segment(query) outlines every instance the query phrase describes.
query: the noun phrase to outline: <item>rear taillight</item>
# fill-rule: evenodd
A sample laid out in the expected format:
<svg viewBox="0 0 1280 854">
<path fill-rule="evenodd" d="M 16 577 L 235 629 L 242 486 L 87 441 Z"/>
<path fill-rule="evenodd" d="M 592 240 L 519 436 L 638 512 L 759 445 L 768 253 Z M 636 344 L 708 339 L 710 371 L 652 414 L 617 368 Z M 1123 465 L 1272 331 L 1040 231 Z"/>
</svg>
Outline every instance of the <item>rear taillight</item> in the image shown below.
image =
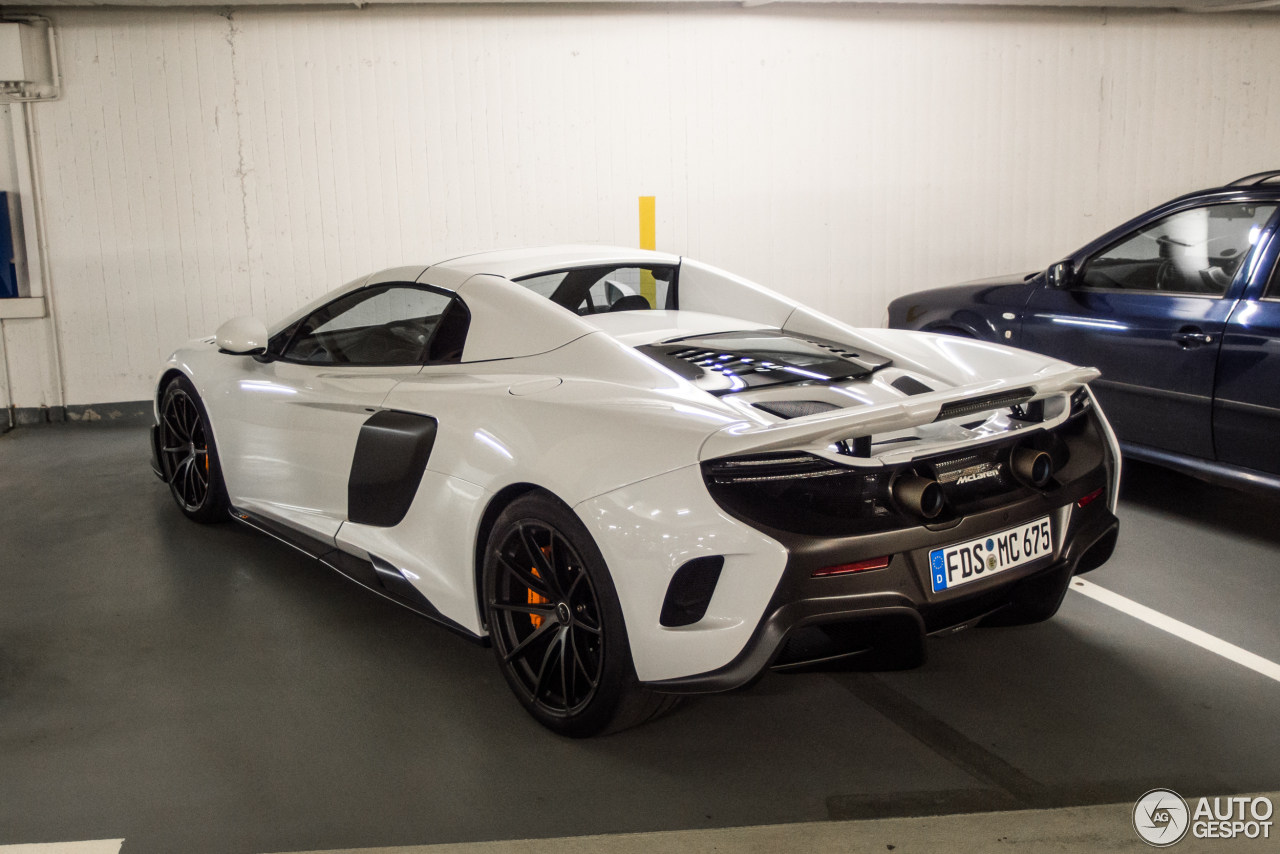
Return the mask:
<svg viewBox="0 0 1280 854">
<path fill-rule="evenodd" d="M 1099 488 L 1078 500 L 1077 507 L 1084 508 L 1104 495 L 1105 488 Z"/>
<path fill-rule="evenodd" d="M 845 564 L 826 567 L 818 570 L 811 575 L 815 578 L 837 576 L 871 570 L 886 569 L 892 559 L 888 556 Z"/>
<path fill-rule="evenodd" d="M 722 506 L 743 517 L 776 528 L 797 533 L 831 535 L 848 535 L 903 526 L 912 523 L 894 506 L 889 487 L 894 470 L 886 468 L 864 468 L 842 465 L 807 452 L 782 452 L 719 458 L 703 462 L 702 467 L 704 481 L 715 500 Z"/>
<path fill-rule="evenodd" d="M 704 464 L 704 471 L 711 481 L 718 484 L 758 484 L 783 481 L 800 480 L 856 473 L 856 471 L 808 453 L 781 453 L 717 459 Z"/>
</svg>

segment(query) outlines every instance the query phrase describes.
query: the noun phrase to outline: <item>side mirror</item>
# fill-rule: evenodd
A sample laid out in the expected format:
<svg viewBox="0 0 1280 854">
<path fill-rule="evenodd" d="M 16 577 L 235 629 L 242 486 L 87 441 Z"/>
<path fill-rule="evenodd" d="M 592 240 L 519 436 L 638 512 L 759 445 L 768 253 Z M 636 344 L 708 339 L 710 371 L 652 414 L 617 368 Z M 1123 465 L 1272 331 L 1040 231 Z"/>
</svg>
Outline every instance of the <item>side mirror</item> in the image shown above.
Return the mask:
<svg viewBox="0 0 1280 854">
<path fill-rule="evenodd" d="M 261 320 L 251 316 L 233 318 L 221 325 L 215 333 L 215 342 L 221 352 L 234 355 L 253 355 L 266 353 L 268 345 L 268 332 Z"/>
<path fill-rule="evenodd" d="M 1072 260 L 1064 260 L 1050 267 L 1046 274 L 1046 280 L 1049 287 L 1056 288 L 1065 288 L 1073 284 L 1076 273 Z"/>
</svg>

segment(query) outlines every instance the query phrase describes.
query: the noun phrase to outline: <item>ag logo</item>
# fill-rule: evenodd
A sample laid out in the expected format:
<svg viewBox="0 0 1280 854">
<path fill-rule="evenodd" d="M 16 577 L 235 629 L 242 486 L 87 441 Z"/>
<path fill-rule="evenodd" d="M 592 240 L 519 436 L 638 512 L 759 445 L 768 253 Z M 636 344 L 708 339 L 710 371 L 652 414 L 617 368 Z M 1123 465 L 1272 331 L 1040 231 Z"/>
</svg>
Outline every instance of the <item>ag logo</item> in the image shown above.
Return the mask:
<svg viewBox="0 0 1280 854">
<path fill-rule="evenodd" d="M 1156 847 L 1166 847 L 1175 844 L 1185 836 L 1189 825 L 1189 815 L 1186 803 L 1177 793 L 1166 789 L 1154 789 L 1143 795 L 1135 805 L 1132 816 L 1134 828 L 1142 839 L 1149 844 Z"/>
</svg>

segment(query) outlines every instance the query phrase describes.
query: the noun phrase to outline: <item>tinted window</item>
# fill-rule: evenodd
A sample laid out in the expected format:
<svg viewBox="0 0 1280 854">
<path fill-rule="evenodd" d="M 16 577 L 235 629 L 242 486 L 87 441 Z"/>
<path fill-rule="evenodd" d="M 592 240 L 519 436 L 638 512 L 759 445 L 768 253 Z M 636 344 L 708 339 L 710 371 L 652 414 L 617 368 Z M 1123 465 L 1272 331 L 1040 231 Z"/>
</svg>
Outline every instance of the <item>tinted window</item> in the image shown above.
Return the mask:
<svg viewBox="0 0 1280 854">
<path fill-rule="evenodd" d="M 291 324 L 270 338 L 268 343 L 267 354 L 269 357 L 276 358 L 282 357 L 284 349 L 289 343 L 295 333 L 301 325 L 305 322 L 306 317 Z"/>
<path fill-rule="evenodd" d="M 1262 299 L 1273 300 L 1280 300 L 1280 257 L 1273 257 L 1272 268 L 1267 286 Z M 1276 239 L 1277 238 L 1273 238 L 1273 245 Z"/>
<path fill-rule="evenodd" d="M 1089 260 L 1084 268 L 1079 287 L 1094 289 L 1116 289 L 1162 293 L 1222 296 L 1277 206 L 1226 204 L 1192 209 L 1173 214 L 1145 227 Z"/>
<path fill-rule="evenodd" d="M 439 292 L 403 285 L 386 285 L 361 290 L 336 300 L 313 313 L 301 324 L 284 354 L 287 360 L 317 364 L 409 365 L 423 363 L 426 347 L 452 298 Z"/>
<path fill-rule="evenodd" d="M 630 267 L 601 267 L 548 273 L 517 280 L 519 284 L 581 315 L 604 313 L 613 311 L 675 308 L 675 284 L 676 267 Z"/>
</svg>

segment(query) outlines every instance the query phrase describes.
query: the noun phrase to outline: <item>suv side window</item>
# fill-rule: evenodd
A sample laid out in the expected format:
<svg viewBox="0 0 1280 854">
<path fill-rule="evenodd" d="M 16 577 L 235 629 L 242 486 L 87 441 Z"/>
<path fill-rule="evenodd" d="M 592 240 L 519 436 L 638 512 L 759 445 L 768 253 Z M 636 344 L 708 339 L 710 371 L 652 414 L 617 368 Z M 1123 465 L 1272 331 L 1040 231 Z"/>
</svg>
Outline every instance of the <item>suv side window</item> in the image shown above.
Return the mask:
<svg viewBox="0 0 1280 854">
<path fill-rule="evenodd" d="M 1280 258 L 1277 258 L 1273 263 L 1267 286 L 1262 297 L 1263 299 L 1273 301 L 1280 301 Z"/>
<path fill-rule="evenodd" d="M 1099 253 L 1086 262 L 1075 287 L 1083 289 L 1114 290 L 1219 297 L 1225 293 L 1240 265 L 1258 239 L 1260 232 L 1276 210 L 1276 205 L 1220 204 L 1180 211 L 1150 224 Z"/>
<path fill-rule="evenodd" d="M 669 266 L 640 267 L 636 266 L 616 267 L 610 266 L 551 272 L 517 279 L 517 283 L 581 315 L 599 314 L 613 311 L 676 308 L 676 268 Z"/>
<path fill-rule="evenodd" d="M 387 284 L 362 289 L 342 297 L 315 311 L 298 326 L 282 355 L 284 360 L 310 364 L 393 365 L 416 365 L 425 362 L 428 345 L 446 313 L 455 300 L 451 294 L 413 285 Z"/>
</svg>

